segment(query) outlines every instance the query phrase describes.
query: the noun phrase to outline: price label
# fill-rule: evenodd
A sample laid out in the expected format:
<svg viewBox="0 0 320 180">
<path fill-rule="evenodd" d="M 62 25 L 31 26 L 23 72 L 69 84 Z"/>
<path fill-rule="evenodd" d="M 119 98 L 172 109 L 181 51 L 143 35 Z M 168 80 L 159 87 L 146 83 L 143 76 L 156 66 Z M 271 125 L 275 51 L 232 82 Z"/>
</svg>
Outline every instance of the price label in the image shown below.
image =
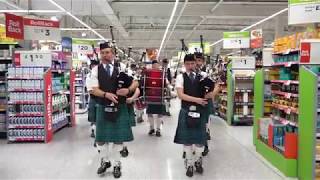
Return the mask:
<svg viewBox="0 0 320 180">
<path fill-rule="evenodd" d="M 292 83 L 291 82 L 290 80 L 287 81 L 286 82 L 285 80 L 284 85 L 288 86 Z"/>
<path fill-rule="evenodd" d="M 250 32 L 246 31 L 244 32 L 224 32 L 223 48 L 228 49 L 235 49 L 246 48 L 250 48 Z"/>
<path fill-rule="evenodd" d="M 233 56 L 235 57 L 231 57 L 232 64 L 232 68 L 235 69 L 255 69 L 255 57 L 247 56 Z"/>
<path fill-rule="evenodd" d="M 24 39 L 27 40 L 61 40 L 61 32 L 59 28 L 59 22 L 56 21 L 46 20 L 32 19 L 24 18 Z"/>
<path fill-rule="evenodd" d="M 47 52 L 29 51 L 20 51 L 16 53 L 19 54 L 20 62 L 20 66 L 40 67 L 51 67 L 52 65 L 52 59 L 51 52 Z"/>
</svg>

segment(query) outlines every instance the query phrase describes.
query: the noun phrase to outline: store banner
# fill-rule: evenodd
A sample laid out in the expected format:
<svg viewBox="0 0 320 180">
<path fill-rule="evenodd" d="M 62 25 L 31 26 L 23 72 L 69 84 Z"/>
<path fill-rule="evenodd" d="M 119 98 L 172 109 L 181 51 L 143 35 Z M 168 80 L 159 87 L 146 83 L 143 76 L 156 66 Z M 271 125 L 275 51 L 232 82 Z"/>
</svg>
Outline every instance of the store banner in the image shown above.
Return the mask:
<svg viewBox="0 0 320 180">
<path fill-rule="evenodd" d="M 18 42 L 14 39 L 6 36 L 6 28 L 4 27 L 0 27 L 0 44 L 18 44 Z"/>
<path fill-rule="evenodd" d="M 93 46 L 95 43 L 96 42 L 91 40 L 79 39 L 73 38 L 72 40 L 72 44 L 73 60 L 79 60 L 84 61 L 88 60 L 87 54 L 88 55 L 94 54 L 93 53 Z"/>
<path fill-rule="evenodd" d="M 24 39 L 27 40 L 53 40 L 60 41 L 61 39 L 60 23 L 57 21 L 48 20 L 34 19 L 24 18 Z"/>
<path fill-rule="evenodd" d="M 320 65 L 320 50 L 319 52 L 320 46 L 320 40 L 316 39 L 306 39 L 308 40 L 304 40 L 301 42 L 300 51 L 300 64 L 307 64 Z"/>
<path fill-rule="evenodd" d="M 250 69 L 254 69 L 256 68 L 255 61 L 255 57 L 251 56 L 230 56 L 232 57 L 228 57 L 231 59 L 232 63 L 232 69 L 243 69 L 245 70 Z"/>
<path fill-rule="evenodd" d="M 189 43 L 188 45 L 189 53 L 200 52 L 202 52 L 201 45 L 201 43 Z M 203 42 L 204 48 L 205 55 L 206 54 L 210 54 L 211 52 L 210 43 L 206 42 L 204 44 Z"/>
<path fill-rule="evenodd" d="M 23 17 L 21 16 L 17 16 L 12 14 L 6 13 L 5 13 L 6 31 L 6 37 L 14 38 L 15 39 L 24 39 L 24 30 Z"/>
<path fill-rule="evenodd" d="M 288 23 L 289 25 L 300 24 L 317 23 L 320 22 L 320 0 L 289 0 L 288 2 L 289 8 L 288 13 Z"/>
<path fill-rule="evenodd" d="M 262 29 L 255 29 L 257 30 L 253 30 L 251 31 L 250 42 L 250 47 L 254 49 L 263 47 L 263 36 L 262 38 L 263 33 Z"/>
<path fill-rule="evenodd" d="M 246 48 L 250 48 L 250 33 L 249 31 L 246 31 L 242 32 L 224 32 L 223 35 L 223 48 L 226 49 L 237 49 Z"/>
</svg>

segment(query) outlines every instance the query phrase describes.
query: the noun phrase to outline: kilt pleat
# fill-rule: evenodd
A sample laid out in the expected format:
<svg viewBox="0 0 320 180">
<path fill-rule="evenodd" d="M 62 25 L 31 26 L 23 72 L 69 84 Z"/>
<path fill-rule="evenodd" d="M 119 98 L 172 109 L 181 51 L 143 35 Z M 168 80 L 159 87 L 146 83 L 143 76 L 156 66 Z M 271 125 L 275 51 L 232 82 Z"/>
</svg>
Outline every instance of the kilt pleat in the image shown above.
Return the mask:
<svg viewBox="0 0 320 180">
<path fill-rule="evenodd" d="M 131 125 L 132 126 L 136 126 L 135 115 L 134 108 L 133 104 L 129 104 L 127 105 L 128 107 L 128 113 Z"/>
<path fill-rule="evenodd" d="M 91 98 L 90 98 L 88 110 L 88 121 L 92 123 L 95 123 L 96 121 L 96 107 L 97 101 L 95 99 Z"/>
</svg>

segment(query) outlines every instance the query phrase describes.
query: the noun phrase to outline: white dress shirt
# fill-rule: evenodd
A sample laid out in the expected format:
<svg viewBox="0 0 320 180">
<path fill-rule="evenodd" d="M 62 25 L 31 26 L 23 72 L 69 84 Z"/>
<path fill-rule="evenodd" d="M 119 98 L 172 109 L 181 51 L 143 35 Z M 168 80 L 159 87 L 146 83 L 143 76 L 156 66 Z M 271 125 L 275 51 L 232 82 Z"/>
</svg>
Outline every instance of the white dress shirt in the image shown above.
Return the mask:
<svg viewBox="0 0 320 180">
<path fill-rule="evenodd" d="M 98 67 L 100 66 L 96 66 L 92 69 L 90 77 L 88 77 L 86 82 L 88 91 L 93 90 L 93 88 L 99 88 L 98 73 Z M 108 64 L 110 68 L 110 75 L 112 75 L 114 70 L 114 62 L 113 60 L 111 64 Z M 104 68 L 106 69 L 107 64 L 103 64 Z"/>
</svg>

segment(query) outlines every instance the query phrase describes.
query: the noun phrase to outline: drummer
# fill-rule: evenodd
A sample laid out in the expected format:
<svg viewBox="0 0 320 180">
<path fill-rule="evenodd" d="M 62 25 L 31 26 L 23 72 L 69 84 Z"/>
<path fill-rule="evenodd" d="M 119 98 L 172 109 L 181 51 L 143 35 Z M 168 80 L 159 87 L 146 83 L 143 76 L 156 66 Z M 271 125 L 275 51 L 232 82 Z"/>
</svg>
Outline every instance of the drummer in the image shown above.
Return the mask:
<svg viewBox="0 0 320 180">
<path fill-rule="evenodd" d="M 205 63 L 204 57 L 202 53 L 198 52 L 195 53 L 196 61 L 196 71 L 199 75 L 200 73 L 202 77 L 206 77 L 207 75 L 207 69 Z M 210 133 L 209 123 L 210 123 L 209 119 L 210 115 L 214 114 L 213 109 L 213 99 L 208 99 L 208 103 L 206 107 L 206 121 L 207 119 L 206 126 L 207 140 L 208 140 L 212 139 L 211 138 Z M 205 156 L 209 153 L 209 150 L 208 141 L 207 141 L 206 142 L 202 155 Z"/>
<path fill-rule="evenodd" d="M 151 136 L 155 133 L 156 136 L 159 137 L 161 136 L 161 132 L 160 131 L 162 120 L 161 121 L 162 116 L 165 112 L 165 105 L 163 104 L 148 104 L 147 107 L 146 111 L 150 125 L 150 129 L 148 134 Z M 157 60 L 153 60 L 152 63 L 152 70 L 160 70 L 160 66 Z M 155 128 L 155 123 L 156 125 L 156 131 Z"/>
<path fill-rule="evenodd" d="M 107 169 L 111 167 L 110 157 L 114 159 L 113 166 L 113 176 L 116 178 L 120 178 L 122 174 L 121 169 L 120 155 L 119 151 L 121 151 L 123 142 L 133 141 L 133 135 L 128 114 L 127 104 L 123 103 L 118 104 L 118 96 L 127 96 L 130 92 L 134 92 L 138 84 L 134 82 L 131 84 L 129 88 L 122 88 L 118 90 L 118 82 L 117 77 L 119 73 L 119 69 L 114 60 L 115 56 L 113 49 L 109 45 L 109 43 L 101 43 L 100 46 L 101 64 L 92 69 L 92 76 L 88 85 L 88 89 L 93 94 L 98 97 L 98 102 L 96 106 L 96 139 L 100 165 L 97 172 L 100 175 L 106 172 Z"/>
</svg>

